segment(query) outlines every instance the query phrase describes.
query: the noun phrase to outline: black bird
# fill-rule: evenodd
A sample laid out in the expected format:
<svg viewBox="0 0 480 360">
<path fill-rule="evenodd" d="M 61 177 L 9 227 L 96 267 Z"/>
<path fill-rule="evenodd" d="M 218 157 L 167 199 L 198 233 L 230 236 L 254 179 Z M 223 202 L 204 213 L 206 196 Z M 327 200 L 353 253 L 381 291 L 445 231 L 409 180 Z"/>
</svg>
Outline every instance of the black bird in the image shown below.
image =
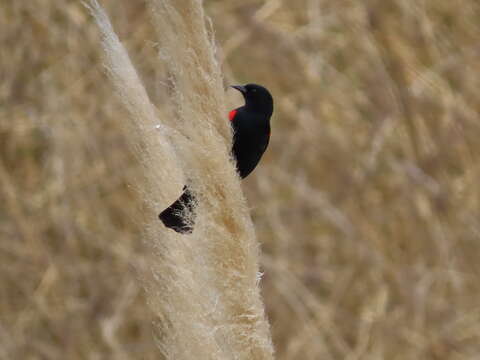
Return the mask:
<svg viewBox="0 0 480 360">
<path fill-rule="evenodd" d="M 235 89 L 241 92 L 245 100 L 245 105 L 230 111 L 229 116 L 234 131 L 232 152 L 236 160 L 237 170 L 241 178 L 247 177 L 254 169 L 260 160 L 268 145 L 270 137 L 270 118 L 273 112 L 273 99 L 270 93 L 265 87 L 255 84 L 248 84 L 244 86 L 237 85 L 231 86 Z M 180 233 L 191 233 L 193 229 L 193 225 L 184 218 L 185 211 L 193 212 L 194 208 L 194 198 L 187 186 L 184 186 L 182 196 L 170 206 L 159 214 L 159 219 L 168 227 Z"/>
</svg>

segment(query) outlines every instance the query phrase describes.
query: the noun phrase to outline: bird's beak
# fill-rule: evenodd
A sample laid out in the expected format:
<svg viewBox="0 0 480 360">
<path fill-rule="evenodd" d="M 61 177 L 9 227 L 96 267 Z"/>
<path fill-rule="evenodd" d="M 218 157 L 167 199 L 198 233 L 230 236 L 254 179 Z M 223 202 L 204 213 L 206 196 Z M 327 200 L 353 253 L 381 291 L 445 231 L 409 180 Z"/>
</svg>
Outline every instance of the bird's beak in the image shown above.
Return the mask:
<svg viewBox="0 0 480 360">
<path fill-rule="evenodd" d="M 245 87 L 246 86 L 236 85 L 232 85 L 231 87 L 239 91 L 243 94 L 245 94 L 247 91 Z"/>
</svg>

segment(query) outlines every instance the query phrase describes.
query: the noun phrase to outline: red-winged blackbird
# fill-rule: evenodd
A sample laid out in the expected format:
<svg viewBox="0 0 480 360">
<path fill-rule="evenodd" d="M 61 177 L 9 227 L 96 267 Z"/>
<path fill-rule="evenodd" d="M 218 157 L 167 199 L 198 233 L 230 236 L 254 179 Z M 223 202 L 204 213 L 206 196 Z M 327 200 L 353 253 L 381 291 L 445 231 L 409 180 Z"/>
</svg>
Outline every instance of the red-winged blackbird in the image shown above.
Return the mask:
<svg viewBox="0 0 480 360">
<path fill-rule="evenodd" d="M 229 117 L 234 131 L 232 152 L 236 160 L 237 170 L 241 178 L 247 177 L 257 165 L 266 149 L 268 145 L 270 136 L 270 118 L 273 112 L 273 99 L 269 91 L 262 86 L 255 84 L 248 84 L 244 86 L 236 85 L 232 87 L 241 92 L 245 100 L 245 105 L 229 112 Z M 188 221 L 184 218 L 186 209 L 193 214 L 194 198 L 187 186 L 184 186 L 182 196 L 170 206 L 159 214 L 160 220 L 168 227 L 180 233 L 189 233 L 193 231 L 192 223 Z"/>
</svg>

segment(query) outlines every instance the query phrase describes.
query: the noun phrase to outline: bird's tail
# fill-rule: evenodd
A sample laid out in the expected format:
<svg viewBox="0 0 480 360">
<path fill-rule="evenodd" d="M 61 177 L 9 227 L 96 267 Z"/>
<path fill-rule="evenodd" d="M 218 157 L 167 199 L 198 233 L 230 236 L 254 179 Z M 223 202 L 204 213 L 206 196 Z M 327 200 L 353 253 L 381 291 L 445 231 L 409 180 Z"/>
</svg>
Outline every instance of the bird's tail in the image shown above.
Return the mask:
<svg viewBox="0 0 480 360">
<path fill-rule="evenodd" d="M 163 223 L 167 227 L 172 229 L 179 233 L 191 233 L 193 230 L 193 219 L 194 197 L 190 190 L 189 190 L 187 186 L 184 186 L 183 193 L 174 203 L 164 210 L 159 214 L 159 218 Z"/>
</svg>

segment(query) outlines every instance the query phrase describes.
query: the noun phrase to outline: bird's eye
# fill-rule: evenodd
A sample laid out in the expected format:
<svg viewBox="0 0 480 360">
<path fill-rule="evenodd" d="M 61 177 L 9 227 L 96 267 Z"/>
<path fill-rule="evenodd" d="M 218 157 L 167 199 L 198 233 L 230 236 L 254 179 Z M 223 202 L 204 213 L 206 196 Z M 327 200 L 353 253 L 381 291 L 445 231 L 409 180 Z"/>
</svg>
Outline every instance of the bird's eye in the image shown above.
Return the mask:
<svg viewBox="0 0 480 360">
<path fill-rule="evenodd" d="M 254 88 L 249 91 L 253 92 L 256 92 L 256 89 Z"/>
</svg>

